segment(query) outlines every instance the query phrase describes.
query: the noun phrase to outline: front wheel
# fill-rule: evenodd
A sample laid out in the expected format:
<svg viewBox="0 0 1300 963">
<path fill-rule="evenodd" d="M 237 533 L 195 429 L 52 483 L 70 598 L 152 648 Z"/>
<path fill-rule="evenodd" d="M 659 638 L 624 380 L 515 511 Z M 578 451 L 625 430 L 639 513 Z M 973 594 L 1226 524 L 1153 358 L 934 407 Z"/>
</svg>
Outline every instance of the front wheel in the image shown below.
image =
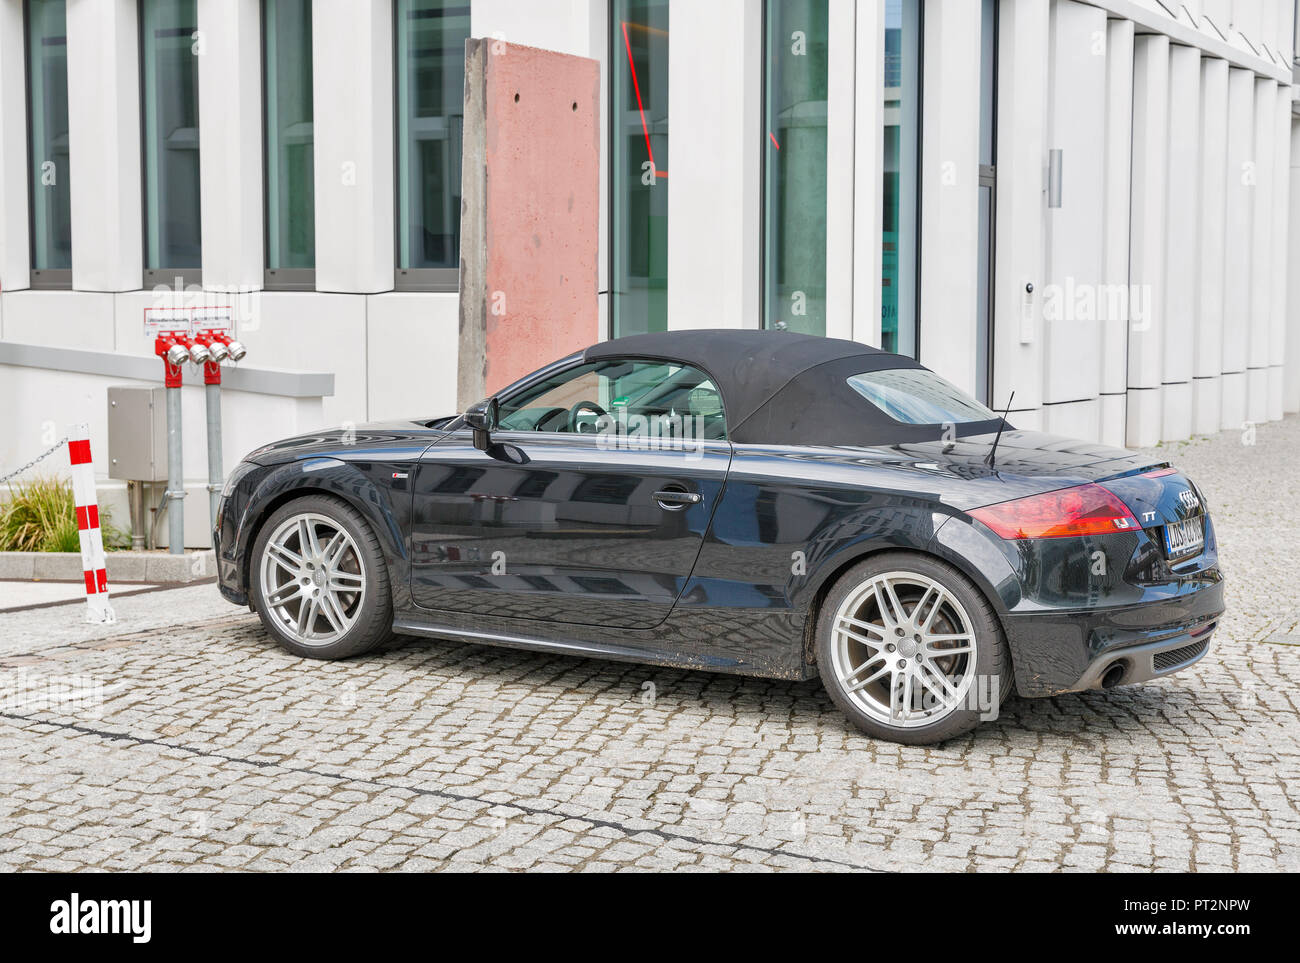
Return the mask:
<svg viewBox="0 0 1300 963">
<path fill-rule="evenodd" d="M 1000 623 L 988 602 L 964 576 L 937 559 L 912 553 L 892 552 L 874 556 L 852 568 L 835 584 L 822 605 L 816 630 L 818 670 L 830 697 L 858 728 L 874 737 L 907 744 L 933 744 L 974 729 L 982 719 L 995 717 L 1011 686 L 1011 667 Z"/>
<path fill-rule="evenodd" d="M 373 530 L 355 509 L 335 497 L 315 495 L 294 500 L 278 508 L 262 527 L 254 544 L 250 575 L 252 600 L 264 625 L 283 647 L 299 656 L 320 659 L 340 659 L 366 652 L 389 638 L 392 622 L 392 603 L 386 563 Z"/>
</svg>

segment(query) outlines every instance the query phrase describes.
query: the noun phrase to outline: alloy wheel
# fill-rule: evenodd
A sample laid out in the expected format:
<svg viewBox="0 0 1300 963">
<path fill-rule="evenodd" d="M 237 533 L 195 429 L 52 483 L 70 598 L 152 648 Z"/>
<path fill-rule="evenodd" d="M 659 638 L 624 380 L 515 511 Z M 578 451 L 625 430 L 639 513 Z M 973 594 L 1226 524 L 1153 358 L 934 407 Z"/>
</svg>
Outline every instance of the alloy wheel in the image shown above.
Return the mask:
<svg viewBox="0 0 1300 963">
<path fill-rule="evenodd" d="M 364 600 L 367 583 L 357 547 L 351 536 L 334 520 L 322 514 L 306 513 L 293 516 L 280 523 L 268 539 L 260 562 L 260 588 L 268 613 L 295 641 L 308 646 L 323 646 L 338 641 L 355 623 Z"/>
<path fill-rule="evenodd" d="M 975 677 L 977 639 L 965 608 L 940 582 L 917 572 L 893 571 L 871 576 L 848 594 L 837 610 L 831 628 L 833 673 L 844 694 L 876 721 L 894 728 L 914 728 L 935 723 L 963 706 Z"/>
</svg>

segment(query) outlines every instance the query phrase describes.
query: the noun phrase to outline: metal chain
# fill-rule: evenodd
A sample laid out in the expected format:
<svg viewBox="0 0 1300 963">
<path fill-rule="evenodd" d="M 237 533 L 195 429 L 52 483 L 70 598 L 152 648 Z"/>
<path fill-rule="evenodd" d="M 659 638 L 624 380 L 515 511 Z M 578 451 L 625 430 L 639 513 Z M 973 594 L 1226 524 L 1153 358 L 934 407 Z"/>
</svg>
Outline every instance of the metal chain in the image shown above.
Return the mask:
<svg viewBox="0 0 1300 963">
<path fill-rule="evenodd" d="M 64 436 L 51 447 L 15 471 L 0 477 L 0 484 L 4 484 L 13 478 L 25 472 L 58 450 L 69 440 L 69 436 Z"/>
</svg>

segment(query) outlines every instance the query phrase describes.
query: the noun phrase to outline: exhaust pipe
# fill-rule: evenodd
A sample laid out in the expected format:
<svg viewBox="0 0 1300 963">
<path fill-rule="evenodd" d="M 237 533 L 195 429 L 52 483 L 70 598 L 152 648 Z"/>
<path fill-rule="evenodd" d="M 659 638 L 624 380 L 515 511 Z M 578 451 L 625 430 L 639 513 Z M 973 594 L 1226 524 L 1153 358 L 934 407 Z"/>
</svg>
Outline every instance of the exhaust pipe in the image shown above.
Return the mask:
<svg viewBox="0 0 1300 963">
<path fill-rule="evenodd" d="M 1110 666 L 1102 677 L 1101 686 L 1104 689 L 1109 689 L 1119 684 L 1125 674 L 1125 664 L 1121 661 L 1117 661 Z"/>
</svg>

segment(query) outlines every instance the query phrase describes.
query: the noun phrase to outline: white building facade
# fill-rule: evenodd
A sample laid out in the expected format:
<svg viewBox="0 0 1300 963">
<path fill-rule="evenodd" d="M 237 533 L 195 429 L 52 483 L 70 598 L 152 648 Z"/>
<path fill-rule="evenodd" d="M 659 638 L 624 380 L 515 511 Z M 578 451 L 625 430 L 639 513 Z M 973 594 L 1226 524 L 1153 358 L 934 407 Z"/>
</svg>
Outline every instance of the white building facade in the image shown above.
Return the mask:
<svg viewBox="0 0 1300 963">
<path fill-rule="evenodd" d="M 0 475 L 24 462 L 74 422 L 89 421 L 96 453 L 106 452 L 106 386 L 162 380 L 143 322 L 146 307 L 231 304 L 249 354 L 223 393 L 226 469 L 259 443 L 328 425 L 450 413 L 456 397 L 463 40 L 483 36 L 595 58 L 602 63 L 601 337 L 669 328 L 774 327 L 849 338 L 910 354 L 997 409 L 1012 401 L 1012 424 L 1133 447 L 1265 422 L 1300 409 L 1300 299 L 1289 239 L 1300 215 L 1292 70 L 1297 20 L 1290 0 L 321 0 L 0 0 L 0 407 Z M 201 377 L 186 392 L 186 544 L 208 541 Z M 121 487 L 100 464 L 102 497 L 126 514 Z"/>
</svg>

